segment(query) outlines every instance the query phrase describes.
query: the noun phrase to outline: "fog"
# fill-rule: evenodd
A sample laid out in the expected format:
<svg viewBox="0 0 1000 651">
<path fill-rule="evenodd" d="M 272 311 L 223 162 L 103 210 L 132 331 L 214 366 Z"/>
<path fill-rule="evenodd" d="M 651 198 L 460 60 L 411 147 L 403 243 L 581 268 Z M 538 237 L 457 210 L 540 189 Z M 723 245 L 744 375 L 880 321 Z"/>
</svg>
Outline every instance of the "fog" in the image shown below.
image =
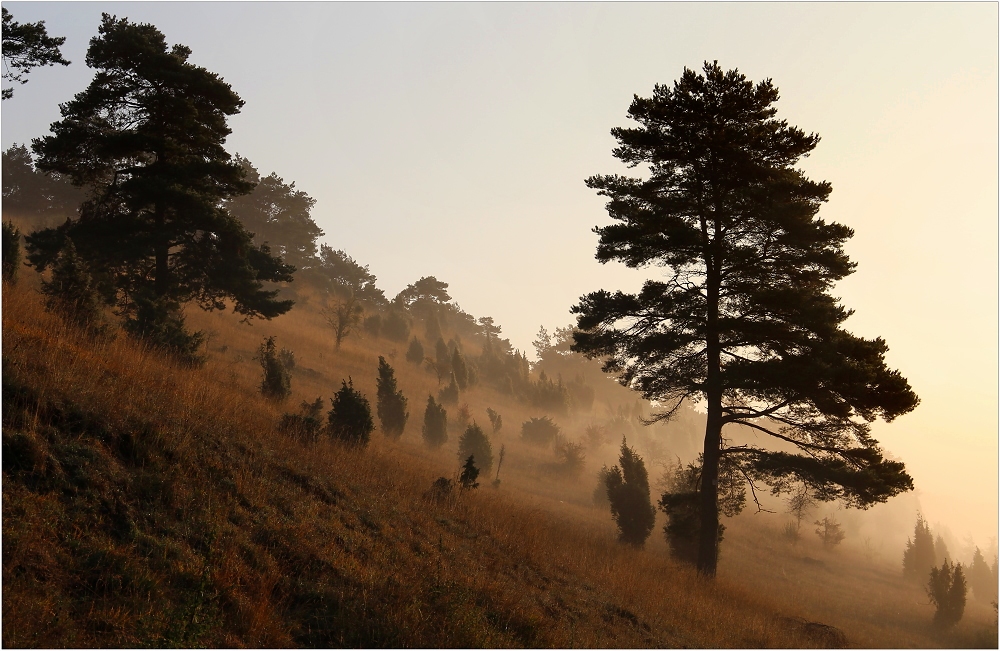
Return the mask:
<svg viewBox="0 0 1000 651">
<path fill-rule="evenodd" d="M 275 172 L 317 200 L 312 215 L 327 235 L 321 240 L 368 265 L 389 297 L 423 275 L 447 281 L 455 301 L 475 316 L 492 316 L 515 347 L 528 351 L 540 324 L 552 330 L 570 323 L 569 307 L 596 288 L 632 290 L 660 271 L 596 264 L 594 225 L 609 223 L 601 199 L 582 182 L 593 174 L 627 173 L 612 156 L 611 128 L 628 124 L 624 114 L 633 95 L 648 96 L 654 83 L 672 83 L 684 69 L 714 59 L 757 80 L 770 77 L 781 91 L 778 116 L 824 139 L 803 167 L 811 177 L 833 183 L 832 199 L 819 215 L 856 230 L 846 249 L 859 268 L 835 289 L 845 305 L 857 311 L 846 324 L 858 336 L 886 338 L 888 366 L 901 370 L 923 402 L 913 413 L 873 429 L 886 451 L 905 462 L 918 490 L 864 513 L 843 514 L 844 525 L 859 535 L 878 535 L 894 550 L 904 543 L 919 509 L 961 560 L 972 543 L 986 550 L 997 533 L 998 256 L 997 13 L 996 4 L 607 4 L 43 3 L 13 2 L 4 5 L 21 22 L 45 20 L 50 34 L 67 37 L 63 53 L 72 66 L 38 69 L 2 106 L 2 148 L 43 136 L 65 102 L 91 80 L 83 55 L 104 11 L 157 25 L 170 42 L 192 47 L 192 61 L 222 76 L 247 103 L 232 123 L 227 150 L 247 156 L 265 174 Z M 641 442 L 651 464 L 674 454 L 690 461 L 698 441 L 676 429 Z"/>
</svg>

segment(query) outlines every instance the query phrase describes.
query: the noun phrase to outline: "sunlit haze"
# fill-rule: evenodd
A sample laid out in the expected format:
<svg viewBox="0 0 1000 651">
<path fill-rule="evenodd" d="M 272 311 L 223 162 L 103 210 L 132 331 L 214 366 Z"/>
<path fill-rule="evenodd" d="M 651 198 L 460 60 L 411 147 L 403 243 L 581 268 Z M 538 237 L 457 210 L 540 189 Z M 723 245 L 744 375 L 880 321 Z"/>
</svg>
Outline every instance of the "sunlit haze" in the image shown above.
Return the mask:
<svg viewBox="0 0 1000 651">
<path fill-rule="evenodd" d="M 917 485 L 916 497 L 929 522 L 986 549 L 998 530 L 998 9 L 997 3 L 677 3 L 546 3 L 108 3 L 10 2 L 3 5 L 21 22 L 45 21 L 49 34 L 67 37 L 63 51 L 71 66 L 36 69 L 2 106 L 2 148 L 43 136 L 59 117 L 58 105 L 86 87 L 94 72 L 84 64 L 86 48 L 104 12 L 156 25 L 170 42 L 191 47 L 191 61 L 221 75 L 246 102 L 231 124 L 228 151 L 246 156 L 264 175 L 273 171 L 317 200 L 312 217 L 326 231 L 322 241 L 368 265 L 389 298 L 423 275 L 446 281 L 454 301 L 475 317 L 492 316 L 515 347 L 528 351 L 540 325 L 552 330 L 572 323 L 569 309 L 584 293 L 602 288 L 632 290 L 661 271 L 596 263 L 594 226 L 609 223 L 603 199 L 583 184 L 593 174 L 630 173 L 613 155 L 612 127 L 629 125 L 625 112 L 634 95 L 649 96 L 655 83 L 672 84 L 686 67 L 700 69 L 706 59 L 756 80 L 771 78 L 780 90 L 779 117 L 823 138 L 803 167 L 811 178 L 832 183 L 832 198 L 819 215 L 855 229 L 846 250 L 859 267 L 835 292 L 855 313 L 846 324 L 855 334 L 887 340 L 889 366 L 902 372 L 922 401 L 914 412 L 873 430 L 888 452 L 905 462 Z"/>
</svg>

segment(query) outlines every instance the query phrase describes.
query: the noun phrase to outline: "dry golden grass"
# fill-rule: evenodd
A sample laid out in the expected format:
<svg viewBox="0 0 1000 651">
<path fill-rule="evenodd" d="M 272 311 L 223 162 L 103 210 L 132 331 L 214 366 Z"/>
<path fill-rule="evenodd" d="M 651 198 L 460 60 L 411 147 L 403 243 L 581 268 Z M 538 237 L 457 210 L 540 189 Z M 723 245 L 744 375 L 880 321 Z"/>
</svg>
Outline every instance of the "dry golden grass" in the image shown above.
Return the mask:
<svg viewBox="0 0 1000 651">
<path fill-rule="evenodd" d="M 228 314 L 189 313 L 189 325 L 213 332 L 204 369 L 185 369 L 123 337 L 94 342 L 45 311 L 27 279 L 3 291 L 3 642 L 5 646 L 114 646 L 675 647 L 818 647 L 833 641 L 805 620 L 836 625 L 856 647 L 969 645 L 979 619 L 945 638 L 931 634 L 929 609 L 905 608 L 894 618 L 886 614 L 913 594 L 886 569 L 864 568 L 832 556 L 821 567 L 801 563 L 802 550 L 788 551 L 771 531 L 741 517 L 727 532 L 719 580 L 709 584 L 670 559 L 658 531 L 642 551 L 618 545 L 608 513 L 587 505 L 596 458 L 580 480 L 553 476 L 553 461 L 517 440 L 519 423 L 535 412 L 480 386 L 461 396 L 481 425 L 488 405 L 504 414 L 505 427 L 493 445 L 507 445 L 500 490 L 484 486 L 439 504 L 424 497 L 434 478 L 457 472 L 457 431 L 441 451 L 426 451 L 419 434 L 426 394 L 438 391 L 434 377 L 402 360 L 405 345 L 350 336 L 336 352 L 313 297 L 281 319 L 247 326 Z M 326 440 L 308 447 L 275 431 L 280 415 L 305 399 L 329 398 L 347 375 L 372 399 L 379 353 L 391 359 L 402 389 L 410 399 L 410 420 L 402 440 L 393 443 L 376 432 L 368 449 L 351 449 Z M 291 400 L 281 407 L 260 398 L 259 369 L 251 357 L 266 334 L 298 355 Z M 589 417 L 558 419 L 573 438 Z M 611 445 L 590 456 L 614 454 Z M 884 612 L 868 604 L 881 598 Z"/>
</svg>

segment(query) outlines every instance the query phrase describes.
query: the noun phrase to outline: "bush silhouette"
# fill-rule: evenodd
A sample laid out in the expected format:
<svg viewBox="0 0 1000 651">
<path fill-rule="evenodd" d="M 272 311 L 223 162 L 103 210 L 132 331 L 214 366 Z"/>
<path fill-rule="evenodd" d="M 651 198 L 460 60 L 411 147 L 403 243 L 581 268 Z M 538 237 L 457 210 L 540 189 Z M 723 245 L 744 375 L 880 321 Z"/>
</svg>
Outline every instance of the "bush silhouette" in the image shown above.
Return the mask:
<svg viewBox="0 0 1000 651">
<path fill-rule="evenodd" d="M 284 414 L 278 428 L 284 432 L 296 435 L 304 442 L 313 443 L 317 441 L 323 424 L 322 413 L 324 402 L 320 396 L 314 402 L 302 401 L 299 414 Z"/>
<path fill-rule="evenodd" d="M 46 296 L 45 303 L 48 309 L 61 315 L 69 321 L 93 331 L 103 331 L 102 320 L 101 298 L 94 280 L 87 265 L 78 254 L 72 241 L 67 238 L 66 243 L 53 266 L 50 280 L 42 282 L 41 293 Z"/>
<path fill-rule="evenodd" d="M 583 468 L 586 455 L 584 447 L 581 443 L 569 441 L 560 436 L 556 438 L 554 452 L 562 470 L 572 476 L 578 476 Z"/>
<path fill-rule="evenodd" d="M 533 418 L 524 422 L 521 429 L 521 438 L 526 442 L 534 445 L 543 446 L 551 445 L 560 432 L 560 428 L 549 417 Z"/>
<path fill-rule="evenodd" d="M 671 474 L 668 491 L 661 496 L 659 507 L 669 517 L 664 529 L 664 534 L 671 551 L 671 555 L 680 560 L 696 565 L 699 551 L 701 526 L 701 503 L 700 482 L 702 470 L 702 455 L 685 467 L 679 462 Z M 745 488 L 740 481 L 742 477 L 736 468 L 724 462 L 720 466 L 718 504 L 720 514 L 730 517 L 737 515 L 745 505 Z M 720 522 L 718 526 L 717 550 L 721 550 L 721 543 L 724 537 L 725 526 Z"/>
<path fill-rule="evenodd" d="M 405 342 L 409 336 L 410 332 L 410 325 L 404 313 L 397 309 L 393 308 L 388 311 L 381 325 L 381 333 L 383 337 L 394 341 Z"/>
<path fill-rule="evenodd" d="M 21 234 L 18 228 L 14 226 L 12 222 L 5 220 L 2 224 L 2 276 L 3 280 L 12 284 L 16 282 L 21 260 L 21 249 L 20 242 Z"/>
<path fill-rule="evenodd" d="M 384 435 L 397 439 L 402 435 L 409 415 L 406 410 L 407 400 L 401 391 L 397 389 L 397 384 L 392 367 L 385 361 L 384 357 L 379 356 L 379 363 L 377 383 L 377 414 L 382 426 Z"/>
<path fill-rule="evenodd" d="M 266 337 L 259 347 L 257 354 L 254 358 L 260 363 L 263 373 L 263 377 L 260 387 L 261 393 L 267 398 L 279 402 L 285 400 L 290 394 L 290 374 L 281 360 L 275 342 L 275 336 Z"/>
<path fill-rule="evenodd" d="M 457 404 L 459 397 L 459 389 L 454 372 L 452 372 L 449 386 L 439 390 L 438 399 L 442 404 Z"/>
<path fill-rule="evenodd" d="M 476 488 L 480 485 L 476 480 L 481 472 L 477 467 L 474 455 L 470 454 L 464 463 L 461 475 L 459 480 L 463 490 L 468 490 Z"/>
<path fill-rule="evenodd" d="M 332 400 L 332 407 L 328 414 L 328 431 L 332 437 L 347 443 L 364 447 L 370 441 L 370 435 L 374 428 L 369 401 L 360 392 L 354 389 L 350 378 L 342 383 L 342 387 L 336 394 Z"/>
<path fill-rule="evenodd" d="M 422 430 L 422 435 L 425 442 L 430 448 L 438 448 L 445 444 L 448 438 L 447 431 L 447 414 L 445 408 L 435 402 L 434 397 L 429 394 L 424 416 L 424 422 Z"/>
<path fill-rule="evenodd" d="M 424 348 L 415 335 L 411 341 L 405 357 L 407 361 L 419 365 L 424 361 Z"/>
<path fill-rule="evenodd" d="M 826 548 L 830 548 L 840 544 L 846 536 L 840 525 L 834 517 L 825 517 L 821 520 L 818 520 L 813 523 L 817 526 L 816 533 Z"/>
<path fill-rule="evenodd" d="M 963 615 L 966 602 L 967 590 L 966 582 L 962 568 L 960 564 L 953 565 L 946 559 L 940 568 L 935 567 L 930 570 L 928 583 L 926 589 L 931 602 L 936 608 L 933 622 L 942 627 L 950 627 L 960 621 Z"/>
<path fill-rule="evenodd" d="M 185 320 L 179 303 L 167 296 L 156 298 L 148 293 L 136 295 L 134 302 L 135 309 L 128 316 L 123 324 L 123 329 L 130 334 L 157 348 L 171 354 L 181 362 L 196 366 L 201 365 L 205 359 L 198 351 L 204 339 L 204 332 L 189 333 L 185 327 Z"/>
<path fill-rule="evenodd" d="M 491 424 L 492 430 L 494 435 L 498 434 L 498 433 L 502 428 L 502 416 L 491 408 L 487 408 L 486 411 Z"/>
<path fill-rule="evenodd" d="M 493 460 L 492 446 L 489 440 L 478 425 L 474 422 L 466 428 L 459 440 L 458 455 L 461 460 L 474 455 L 476 461 L 476 467 L 481 471 L 488 474 L 492 468 Z"/>
<path fill-rule="evenodd" d="M 612 516 L 619 529 L 619 541 L 638 547 L 642 547 L 653 528 L 655 520 L 655 511 L 650 500 L 648 476 L 643 460 L 633 449 L 629 448 L 623 437 L 619 464 L 611 468 L 606 478 L 607 495 L 611 506 Z"/>
</svg>

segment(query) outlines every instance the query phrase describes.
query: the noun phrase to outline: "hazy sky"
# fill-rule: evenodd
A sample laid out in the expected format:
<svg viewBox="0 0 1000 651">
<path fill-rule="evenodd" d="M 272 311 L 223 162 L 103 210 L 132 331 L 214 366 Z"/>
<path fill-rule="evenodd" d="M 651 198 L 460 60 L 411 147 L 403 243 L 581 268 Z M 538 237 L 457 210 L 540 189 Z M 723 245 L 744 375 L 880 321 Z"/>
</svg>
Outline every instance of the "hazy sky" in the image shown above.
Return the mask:
<svg viewBox="0 0 1000 651">
<path fill-rule="evenodd" d="M 847 248 L 859 270 L 836 288 L 845 305 L 856 310 L 847 327 L 865 337 L 883 336 L 890 346 L 888 361 L 908 378 L 923 402 L 915 412 L 875 431 L 887 450 L 907 463 L 927 517 L 984 546 L 997 530 L 998 408 L 998 9 L 997 3 L 631 4 L 167 3 L 3 3 L 19 22 L 45 20 L 50 34 L 68 37 L 63 52 L 73 65 L 36 70 L 2 107 L 2 147 L 43 135 L 59 116 L 57 105 L 83 89 L 92 77 L 83 56 L 104 11 L 155 25 L 173 42 L 192 47 L 192 61 L 224 77 L 247 103 L 234 120 L 228 149 L 248 157 L 264 175 L 273 171 L 317 199 L 313 217 L 327 233 L 323 240 L 368 265 L 389 297 L 424 274 L 446 281 L 456 302 L 475 316 L 493 315 L 515 346 L 528 349 L 540 324 L 551 330 L 572 321 L 567 309 L 584 293 L 600 288 L 633 290 L 657 270 L 638 271 L 594 262 L 595 225 L 608 223 L 602 199 L 583 184 L 590 174 L 629 172 L 611 156 L 611 127 L 628 125 L 625 114 L 633 95 L 650 96 L 654 83 L 671 83 L 687 68 L 711 59 L 759 80 L 770 76 L 780 90 L 779 116 L 823 139 L 803 167 L 813 179 L 830 181 L 835 191 L 820 216 L 847 224 L 857 231 Z"/>
</svg>

